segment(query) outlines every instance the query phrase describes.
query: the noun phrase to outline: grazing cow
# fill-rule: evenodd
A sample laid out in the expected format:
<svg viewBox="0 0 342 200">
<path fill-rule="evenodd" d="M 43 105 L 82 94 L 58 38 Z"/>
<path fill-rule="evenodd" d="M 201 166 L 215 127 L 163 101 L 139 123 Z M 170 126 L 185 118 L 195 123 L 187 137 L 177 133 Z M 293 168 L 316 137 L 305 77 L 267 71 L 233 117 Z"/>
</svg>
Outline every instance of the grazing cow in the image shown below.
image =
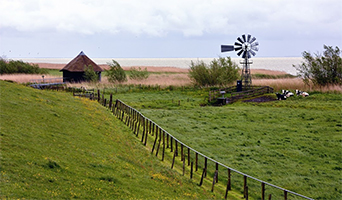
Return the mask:
<svg viewBox="0 0 342 200">
<path fill-rule="evenodd" d="M 296 90 L 296 92 L 297 96 L 301 96 L 306 97 L 310 95 L 306 92 L 300 91 L 301 90 Z"/>
<path fill-rule="evenodd" d="M 285 97 L 287 96 L 279 93 L 276 93 L 277 99 L 280 100 L 286 100 L 287 97 Z"/>
<path fill-rule="evenodd" d="M 282 90 L 282 94 L 286 96 L 286 97 L 290 97 L 295 95 L 291 92 L 292 91 L 287 90 Z"/>
</svg>

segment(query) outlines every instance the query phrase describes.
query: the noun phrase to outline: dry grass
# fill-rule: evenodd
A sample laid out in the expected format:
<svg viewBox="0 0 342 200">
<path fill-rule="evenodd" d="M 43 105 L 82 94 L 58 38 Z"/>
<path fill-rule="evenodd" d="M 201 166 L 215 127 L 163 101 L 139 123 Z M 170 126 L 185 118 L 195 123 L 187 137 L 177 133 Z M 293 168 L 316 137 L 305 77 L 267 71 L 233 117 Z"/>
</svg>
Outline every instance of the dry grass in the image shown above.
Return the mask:
<svg viewBox="0 0 342 200">
<path fill-rule="evenodd" d="M 24 83 L 35 82 L 34 80 L 38 80 L 38 79 L 42 80 L 42 75 L 36 74 L 6 74 L 4 75 L 0 75 L 0 80 L 9 80 L 20 83 Z M 45 82 L 50 79 L 60 78 L 61 80 L 61 77 L 59 77 L 48 75 L 44 75 L 44 78 Z"/>
<path fill-rule="evenodd" d="M 146 68 L 150 72 L 160 72 L 160 74 L 152 74 L 145 80 L 139 81 L 130 79 L 123 84 L 144 85 L 159 85 L 163 87 L 170 86 L 187 86 L 192 84 L 188 76 L 188 69 L 184 69 L 173 67 L 161 67 L 141 66 L 142 69 Z M 284 78 L 282 79 L 253 79 L 252 81 L 253 85 L 268 86 L 273 87 L 277 91 L 282 89 L 293 90 L 298 89 L 304 91 L 336 92 L 342 93 L 342 87 L 337 85 L 331 86 L 322 87 L 310 85 L 305 85 L 301 79 L 297 78 Z M 34 79 L 42 79 L 41 75 L 13 74 L 11 75 L 1 75 L 0 78 L 2 80 L 9 80 L 21 83 L 26 83 L 31 81 Z M 115 87 L 115 85 L 111 83 L 110 84 L 105 76 L 100 83 L 81 83 L 69 84 L 69 86 L 76 87 L 84 86 L 90 88 L 102 88 Z M 278 75 L 286 74 L 285 72 L 279 71 L 259 69 L 252 69 L 250 73 L 255 74 Z M 56 69 L 62 69 L 66 64 L 38 63 L 41 68 Z M 49 75 L 45 75 L 45 79 L 54 78 L 59 78 Z M 108 65 L 101 65 L 104 69 L 108 69 Z M 124 70 L 130 70 L 130 67 L 123 67 Z"/>
<path fill-rule="evenodd" d="M 253 85 L 268 86 L 273 87 L 276 91 L 284 89 L 289 90 L 295 90 L 297 89 L 303 91 L 310 91 L 329 92 L 333 92 L 342 93 L 342 86 L 337 85 L 323 86 L 325 87 L 320 86 L 316 86 L 311 83 L 312 84 L 307 85 L 299 78 L 286 78 L 282 79 L 260 79 L 252 80 Z"/>
</svg>

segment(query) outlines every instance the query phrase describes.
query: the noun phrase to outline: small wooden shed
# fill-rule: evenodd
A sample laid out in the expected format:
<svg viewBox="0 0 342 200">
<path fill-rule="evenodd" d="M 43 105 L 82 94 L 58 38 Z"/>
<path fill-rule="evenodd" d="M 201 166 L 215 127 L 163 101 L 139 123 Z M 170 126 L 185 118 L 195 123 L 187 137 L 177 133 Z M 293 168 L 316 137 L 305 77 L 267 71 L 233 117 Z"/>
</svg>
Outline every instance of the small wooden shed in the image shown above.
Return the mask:
<svg viewBox="0 0 342 200">
<path fill-rule="evenodd" d="M 63 82 L 78 82 L 85 81 L 84 76 L 85 68 L 89 66 L 90 65 L 92 66 L 94 71 L 98 74 L 99 81 L 101 81 L 101 72 L 104 70 L 100 67 L 93 61 L 88 57 L 87 57 L 83 51 L 82 50 L 78 56 L 77 56 L 67 64 L 64 68 L 59 71 L 63 71 Z"/>
</svg>

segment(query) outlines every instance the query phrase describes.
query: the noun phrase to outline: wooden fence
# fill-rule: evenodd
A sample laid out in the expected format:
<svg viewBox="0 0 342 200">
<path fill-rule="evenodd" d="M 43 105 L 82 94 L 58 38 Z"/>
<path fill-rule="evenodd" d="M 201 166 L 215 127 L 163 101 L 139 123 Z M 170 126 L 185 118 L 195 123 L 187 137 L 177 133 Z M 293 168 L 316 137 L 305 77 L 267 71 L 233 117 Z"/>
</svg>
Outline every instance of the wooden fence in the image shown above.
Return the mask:
<svg viewBox="0 0 342 200">
<path fill-rule="evenodd" d="M 273 93 L 273 88 L 268 86 L 258 87 L 260 86 L 251 86 L 251 89 L 246 91 L 236 92 L 236 86 L 231 86 L 231 87 L 215 90 L 209 91 L 209 97 L 208 99 L 209 103 L 213 101 L 218 100 L 216 99 L 222 96 L 221 91 L 224 91 L 226 95 L 230 95 L 230 97 L 227 97 L 226 100 L 228 102 L 234 102 L 240 99 L 247 98 L 251 97 L 268 93 Z"/>
<path fill-rule="evenodd" d="M 178 156 L 182 164 L 182 172 L 184 176 L 187 169 L 190 179 L 192 179 L 195 172 L 202 168 L 200 178 L 199 186 L 203 186 L 204 180 L 210 178 L 206 176 L 212 175 L 211 190 L 213 192 L 216 183 L 220 180 L 226 184 L 224 198 L 227 199 L 229 191 L 231 190 L 234 178 L 236 173 L 240 177 L 242 185 L 243 197 L 247 200 L 249 195 L 249 189 L 248 184 L 250 179 L 259 183 L 260 190 L 260 196 L 262 200 L 266 200 L 266 186 L 281 191 L 284 199 L 288 200 L 288 195 L 292 194 L 296 197 L 307 199 L 313 199 L 261 180 L 227 166 L 197 151 L 179 140 L 157 124 L 135 109 L 126 104 L 120 100 L 113 101 L 113 97 L 110 93 L 110 100 L 105 99 L 103 93 L 101 98 L 99 89 L 96 94 L 93 91 L 93 99 L 96 100 L 103 105 L 109 108 L 113 114 L 130 128 L 137 137 L 141 137 L 141 141 L 145 147 L 148 143 L 151 147 L 151 153 L 158 157 L 159 156 L 163 162 L 168 149 L 172 155 L 171 168 L 172 170 L 175 166 L 175 161 Z M 221 173 L 227 173 L 227 176 L 221 175 L 219 180 L 219 166 L 223 172 Z M 208 170 L 210 165 L 214 170 L 210 173 Z M 273 194 L 269 194 L 267 199 L 271 200 Z M 153 139 L 149 142 L 148 138 Z"/>
</svg>

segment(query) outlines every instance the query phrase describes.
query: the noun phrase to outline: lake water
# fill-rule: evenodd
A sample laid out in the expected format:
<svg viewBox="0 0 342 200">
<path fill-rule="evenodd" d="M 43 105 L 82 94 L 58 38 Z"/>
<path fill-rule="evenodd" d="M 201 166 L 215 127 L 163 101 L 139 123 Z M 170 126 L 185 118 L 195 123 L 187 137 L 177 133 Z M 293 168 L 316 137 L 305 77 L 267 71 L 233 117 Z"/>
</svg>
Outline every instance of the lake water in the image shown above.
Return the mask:
<svg viewBox="0 0 342 200">
<path fill-rule="evenodd" d="M 214 58 L 91 58 L 95 63 L 100 64 L 105 64 L 113 59 L 117 61 L 121 66 L 147 66 L 162 67 L 166 67 L 189 68 L 191 61 L 195 62 L 201 60 L 206 63 L 210 63 Z M 262 69 L 283 71 L 290 74 L 295 75 L 297 72 L 293 66 L 301 64 L 304 60 L 300 57 L 294 57 L 262 58 L 256 58 L 249 59 L 254 63 L 249 67 L 256 69 Z M 24 62 L 43 63 L 49 63 L 66 64 L 74 58 L 21 58 Z M 239 64 L 242 59 L 240 58 L 232 58 L 233 61 Z"/>
</svg>

